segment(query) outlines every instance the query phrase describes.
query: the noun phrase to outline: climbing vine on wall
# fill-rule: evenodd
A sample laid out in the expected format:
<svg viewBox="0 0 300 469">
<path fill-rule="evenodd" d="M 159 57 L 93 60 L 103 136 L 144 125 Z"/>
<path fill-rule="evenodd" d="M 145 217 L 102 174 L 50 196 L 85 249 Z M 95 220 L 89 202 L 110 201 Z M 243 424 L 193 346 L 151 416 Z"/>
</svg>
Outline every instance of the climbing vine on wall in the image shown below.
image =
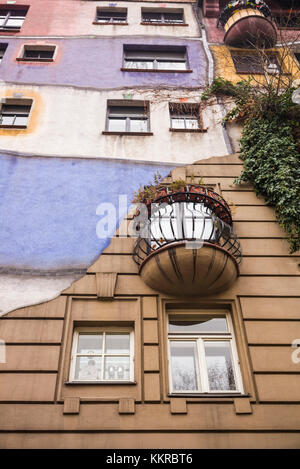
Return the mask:
<svg viewBox="0 0 300 469">
<path fill-rule="evenodd" d="M 240 157 L 244 162 L 244 167 L 240 176 L 235 181 L 236 185 L 249 181 L 254 187 L 257 194 L 261 194 L 265 199 L 267 204 L 275 208 L 277 219 L 287 234 L 291 253 L 300 249 L 300 106 L 293 103 L 291 97 L 294 89 L 290 87 L 280 92 L 271 88 L 264 92 L 256 86 L 252 85 L 251 80 L 243 80 L 236 84 L 219 77 L 202 93 L 202 101 L 206 101 L 215 96 L 226 96 L 231 97 L 233 104 L 232 110 L 225 116 L 224 121 L 237 120 L 243 122 L 242 136 L 240 141 L 241 153 Z"/>
</svg>

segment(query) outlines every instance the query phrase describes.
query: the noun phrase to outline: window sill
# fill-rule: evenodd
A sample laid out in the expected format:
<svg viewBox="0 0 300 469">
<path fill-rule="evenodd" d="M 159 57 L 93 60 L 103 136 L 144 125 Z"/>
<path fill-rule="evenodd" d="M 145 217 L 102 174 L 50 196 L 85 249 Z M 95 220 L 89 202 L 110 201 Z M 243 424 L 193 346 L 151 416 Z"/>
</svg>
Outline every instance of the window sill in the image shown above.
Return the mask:
<svg viewBox="0 0 300 469">
<path fill-rule="evenodd" d="M 123 67 L 119 70 L 127 72 L 143 72 L 158 73 L 191 73 L 194 71 L 190 69 L 184 70 L 180 70 L 168 69 L 164 70 L 154 69 L 143 69 L 127 68 Z"/>
<path fill-rule="evenodd" d="M 1 128 L 5 129 L 9 129 L 13 130 L 18 129 L 27 129 L 27 126 L 23 126 L 19 125 L 14 126 L 4 125 L 0 125 L 0 130 Z"/>
<path fill-rule="evenodd" d="M 103 382 L 97 381 L 68 381 L 63 384 L 68 385 L 113 385 L 135 385 L 138 383 L 135 381 L 101 381 Z"/>
<path fill-rule="evenodd" d="M 95 21 L 91 24 L 96 25 L 111 25 L 126 26 L 130 23 L 127 22 L 126 23 L 124 22 L 99 22 Z"/>
<path fill-rule="evenodd" d="M 169 131 L 172 132 L 194 133 L 203 133 L 207 132 L 208 128 L 198 129 L 183 129 L 169 128 Z"/>
<path fill-rule="evenodd" d="M 214 398 L 212 399 L 218 398 L 222 399 L 235 398 L 237 397 L 242 398 L 248 398 L 251 396 L 248 394 L 244 394 L 237 392 L 228 393 L 224 392 L 225 393 L 194 393 L 196 394 L 190 393 L 168 393 L 167 397 L 174 398 L 181 398 L 179 397 L 186 398 Z"/>
<path fill-rule="evenodd" d="M 0 28 L 0 33 L 4 32 L 7 33 L 7 32 L 16 33 L 20 32 L 20 29 L 10 29 Z"/>
<path fill-rule="evenodd" d="M 19 62 L 54 62 L 54 59 L 42 59 L 44 58 L 38 59 L 22 58 L 17 57 L 19 58 L 15 59 Z"/>
<path fill-rule="evenodd" d="M 139 23 L 142 25 L 160 26 L 170 26 L 177 27 L 175 26 L 185 27 L 189 26 L 189 24 L 183 23 L 160 23 L 144 22 Z"/>
<path fill-rule="evenodd" d="M 137 136 L 152 136 L 153 134 L 153 132 L 126 132 L 108 131 L 102 131 L 102 134 L 105 135 L 112 135 Z"/>
</svg>

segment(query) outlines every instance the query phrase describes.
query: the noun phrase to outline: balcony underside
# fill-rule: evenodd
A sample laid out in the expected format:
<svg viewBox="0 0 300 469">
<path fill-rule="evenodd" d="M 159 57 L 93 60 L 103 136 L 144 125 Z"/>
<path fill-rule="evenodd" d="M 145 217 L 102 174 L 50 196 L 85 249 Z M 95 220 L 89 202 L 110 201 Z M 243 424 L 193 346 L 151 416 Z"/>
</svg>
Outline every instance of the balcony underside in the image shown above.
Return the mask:
<svg viewBox="0 0 300 469">
<path fill-rule="evenodd" d="M 227 46 L 238 47 L 263 47 L 270 48 L 274 46 L 276 42 L 276 30 L 273 24 L 266 17 L 254 15 L 240 18 L 232 24 L 226 32 L 224 37 L 224 41 Z"/>
<path fill-rule="evenodd" d="M 224 249 L 217 245 L 206 242 L 203 243 L 203 247 L 195 249 L 187 248 L 185 242 L 178 242 L 163 247 L 151 253 L 142 263 L 140 269 L 140 274 L 145 283 L 150 287 L 161 292 L 172 295 L 208 296 L 222 291 L 230 287 L 239 275 L 238 265 L 234 257 Z"/>
</svg>

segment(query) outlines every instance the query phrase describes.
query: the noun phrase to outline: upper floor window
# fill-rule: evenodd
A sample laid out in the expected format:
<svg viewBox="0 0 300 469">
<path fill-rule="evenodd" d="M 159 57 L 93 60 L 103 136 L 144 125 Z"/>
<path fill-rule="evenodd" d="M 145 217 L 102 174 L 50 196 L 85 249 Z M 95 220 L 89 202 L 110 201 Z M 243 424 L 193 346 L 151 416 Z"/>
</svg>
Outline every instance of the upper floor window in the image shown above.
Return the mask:
<svg viewBox="0 0 300 469">
<path fill-rule="evenodd" d="M 274 17 L 274 19 L 276 23 L 279 28 L 288 29 L 300 29 L 300 12 L 297 13 L 299 14 L 294 14 L 282 15 Z"/>
<path fill-rule="evenodd" d="M 182 9 L 178 9 L 174 11 L 170 11 L 170 9 L 161 9 L 163 10 L 157 9 L 142 8 L 142 23 L 153 24 L 153 25 L 158 24 L 158 25 L 165 24 L 179 25 L 184 24 L 184 17 Z"/>
<path fill-rule="evenodd" d="M 294 53 L 295 56 L 300 66 L 300 53 L 296 53 L 298 52 Z"/>
<path fill-rule="evenodd" d="M 1 7 L 0 10 L 0 30 L 15 31 L 19 31 L 21 28 L 26 16 L 28 9 L 28 7 L 22 7 L 22 9 L 13 9 L 10 7 Z"/>
<path fill-rule="evenodd" d="M 277 54 L 275 53 L 264 53 L 264 54 L 245 52 L 246 53 L 236 52 L 231 52 L 232 59 L 237 73 L 242 74 L 262 74 L 266 72 L 269 73 L 278 73 L 280 70 L 280 66 Z"/>
<path fill-rule="evenodd" d="M 170 314 L 168 326 L 169 358 L 170 385 L 172 393 L 233 393 L 242 392 L 242 386 L 237 354 L 232 326 L 229 314 L 213 314 L 209 313 L 197 314 L 188 314 Z"/>
<path fill-rule="evenodd" d="M 70 381 L 109 382 L 114 382 L 133 381 L 134 377 L 133 356 L 134 356 L 133 329 L 127 327 L 106 326 L 108 327 L 93 327 L 87 328 L 81 327 L 74 330 L 70 374 Z"/>
<path fill-rule="evenodd" d="M 124 46 L 124 69 L 146 71 L 188 71 L 188 64 L 186 48 L 185 46 L 159 46 L 155 47 L 135 46 Z"/>
<path fill-rule="evenodd" d="M 200 108 L 199 104 L 193 103 L 170 103 L 169 106 L 170 112 L 171 126 L 171 130 L 187 130 L 185 131 L 193 130 L 197 130 L 202 129 L 202 123 L 200 117 Z"/>
<path fill-rule="evenodd" d="M 127 9 L 125 8 L 97 8 L 96 17 L 95 23 L 104 24 L 127 24 Z"/>
<path fill-rule="evenodd" d="M 149 106 L 147 102 L 141 101 L 109 101 L 108 105 L 107 120 L 107 131 L 111 133 L 138 133 L 140 134 L 149 133 Z"/>
<path fill-rule="evenodd" d="M 32 104 L 32 99 L 13 99 L 7 98 L 1 103 L 0 114 L 0 127 L 5 128 L 26 128 L 28 124 L 29 116 L 31 110 Z"/>
<path fill-rule="evenodd" d="M 54 56 L 55 52 L 55 46 L 45 45 L 25 45 L 23 49 L 21 57 L 18 58 L 18 60 L 29 61 L 37 61 L 42 62 L 53 61 Z"/>
<path fill-rule="evenodd" d="M 0 64 L 2 60 L 8 45 L 9 44 L 4 43 L 0 43 Z"/>
</svg>

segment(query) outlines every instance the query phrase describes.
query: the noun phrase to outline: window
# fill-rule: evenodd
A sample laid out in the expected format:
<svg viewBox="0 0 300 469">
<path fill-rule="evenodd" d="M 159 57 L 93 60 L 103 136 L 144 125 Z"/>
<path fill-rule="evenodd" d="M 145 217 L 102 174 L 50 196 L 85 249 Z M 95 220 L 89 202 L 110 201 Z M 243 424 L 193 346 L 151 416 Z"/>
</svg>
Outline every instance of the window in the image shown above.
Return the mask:
<svg viewBox="0 0 300 469">
<path fill-rule="evenodd" d="M 28 123 L 29 116 L 32 104 L 32 100 L 28 99 L 7 99 L 1 104 L 0 117 L 0 127 L 9 128 L 26 128 Z"/>
<path fill-rule="evenodd" d="M 22 9 L 18 9 L 0 8 L 0 30 L 15 31 L 19 31 L 25 19 L 28 9 L 28 7 L 23 7 Z"/>
<path fill-rule="evenodd" d="M 152 47 L 124 46 L 124 70 L 158 71 L 188 71 L 187 60 L 186 47 L 171 47 L 173 46 Z"/>
<path fill-rule="evenodd" d="M 259 74 L 263 74 L 264 72 L 271 73 L 278 73 L 280 70 L 280 66 L 278 60 L 277 54 L 267 54 L 259 56 L 258 54 L 252 53 L 245 54 L 232 52 L 231 54 L 234 64 L 237 73 L 241 74 L 246 73 Z"/>
<path fill-rule="evenodd" d="M 0 62 L 1 64 L 4 55 L 7 48 L 7 46 L 8 44 L 3 43 L 1 44 L 0 45 Z"/>
<path fill-rule="evenodd" d="M 274 19 L 276 23 L 279 28 L 288 29 L 300 29 L 300 12 L 299 10 L 299 14 L 295 14 L 283 15 L 274 17 Z"/>
<path fill-rule="evenodd" d="M 300 53 L 294 53 L 295 56 L 300 66 Z"/>
<path fill-rule="evenodd" d="M 185 103 L 170 103 L 169 106 L 170 112 L 171 126 L 171 130 L 186 130 L 184 131 L 198 130 L 202 128 L 202 123 L 200 117 L 200 108 L 199 104 Z"/>
<path fill-rule="evenodd" d="M 135 134 L 137 133 L 142 134 L 149 133 L 149 107 L 148 102 L 140 101 L 119 101 L 108 101 L 107 126 L 107 132 L 112 133 L 131 133 Z"/>
<path fill-rule="evenodd" d="M 55 50 L 55 46 L 35 45 L 25 45 L 22 53 L 22 57 L 19 57 L 18 60 L 25 61 L 35 61 L 44 62 L 53 61 Z"/>
<path fill-rule="evenodd" d="M 164 9 L 162 10 L 158 9 L 154 9 L 142 8 L 142 23 L 152 24 L 154 25 L 158 24 L 159 25 L 180 25 L 184 24 L 183 10 L 181 9 L 174 11 L 170 11 L 170 9 Z"/>
<path fill-rule="evenodd" d="M 127 24 L 127 9 L 115 8 L 110 9 L 102 8 L 98 8 L 97 10 L 96 19 L 95 23 L 105 24 L 109 23 L 110 24 Z"/>
<path fill-rule="evenodd" d="M 70 381 L 109 382 L 122 382 L 133 381 L 134 377 L 133 356 L 134 352 L 133 335 L 133 329 L 122 327 L 123 328 L 112 327 L 100 328 L 94 327 L 92 328 L 77 328 L 74 333 L 71 362 L 70 375 Z"/>
<path fill-rule="evenodd" d="M 169 352 L 170 386 L 172 393 L 238 393 L 242 392 L 241 378 L 230 316 L 226 314 L 185 314 L 169 314 L 168 332 Z"/>
</svg>

